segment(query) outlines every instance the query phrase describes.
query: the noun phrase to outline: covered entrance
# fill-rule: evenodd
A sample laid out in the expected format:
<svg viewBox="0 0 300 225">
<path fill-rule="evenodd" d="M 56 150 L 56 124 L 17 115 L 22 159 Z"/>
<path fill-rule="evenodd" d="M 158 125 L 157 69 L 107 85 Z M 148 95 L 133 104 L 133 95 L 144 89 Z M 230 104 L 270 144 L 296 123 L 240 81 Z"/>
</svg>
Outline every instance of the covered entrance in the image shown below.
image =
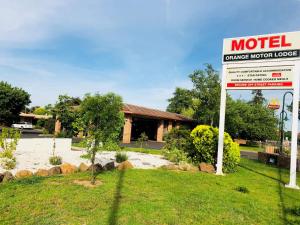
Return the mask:
<svg viewBox="0 0 300 225">
<path fill-rule="evenodd" d="M 138 117 L 134 117 L 132 120 L 132 131 L 131 140 L 137 140 L 143 132 L 144 133 L 148 136 L 149 141 L 150 140 L 156 140 L 157 134 L 157 129 L 158 123 L 157 125 L 157 120 L 146 118 Z"/>
</svg>

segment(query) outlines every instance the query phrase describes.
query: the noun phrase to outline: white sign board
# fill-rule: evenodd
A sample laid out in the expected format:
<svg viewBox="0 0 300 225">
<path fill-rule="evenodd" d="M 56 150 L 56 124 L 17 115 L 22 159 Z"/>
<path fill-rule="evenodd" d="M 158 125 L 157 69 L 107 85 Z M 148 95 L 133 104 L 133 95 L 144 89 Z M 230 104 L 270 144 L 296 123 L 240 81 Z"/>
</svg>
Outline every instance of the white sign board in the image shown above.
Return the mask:
<svg viewBox="0 0 300 225">
<path fill-rule="evenodd" d="M 226 89 L 292 89 L 293 85 L 293 81 L 294 65 L 282 65 L 278 66 L 274 65 L 272 66 L 257 66 L 253 65 L 247 66 L 230 66 L 226 67 L 225 77 L 226 81 Z"/>
<path fill-rule="evenodd" d="M 289 33 L 272 34 L 264 35 L 233 38 L 224 39 L 223 46 L 223 64 L 230 63 L 247 61 L 268 60 L 268 61 L 273 60 L 294 60 L 300 57 L 300 43 L 299 39 L 300 35 L 300 32 L 287 32 Z"/>
<path fill-rule="evenodd" d="M 298 127 L 299 90 L 300 62 L 300 32 L 290 32 L 286 33 L 272 34 L 224 39 L 223 46 L 223 59 L 222 82 L 221 100 L 220 105 L 219 134 L 217 166 L 217 170 L 216 174 L 222 175 L 224 135 L 225 109 L 226 105 L 226 89 L 234 89 L 238 90 L 245 89 L 291 89 L 294 91 L 293 96 L 293 110 L 292 133 L 291 159 L 290 172 L 290 181 L 287 186 L 293 188 L 299 188 L 296 184 L 297 141 Z"/>
</svg>

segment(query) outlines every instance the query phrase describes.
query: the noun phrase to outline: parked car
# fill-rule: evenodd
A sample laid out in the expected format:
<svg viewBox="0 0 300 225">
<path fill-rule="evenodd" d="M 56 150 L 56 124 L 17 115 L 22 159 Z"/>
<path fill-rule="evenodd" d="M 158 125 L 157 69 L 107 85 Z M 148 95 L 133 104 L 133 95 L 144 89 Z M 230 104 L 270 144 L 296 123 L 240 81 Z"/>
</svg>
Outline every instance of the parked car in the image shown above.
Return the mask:
<svg viewBox="0 0 300 225">
<path fill-rule="evenodd" d="M 21 123 L 12 124 L 13 129 L 14 128 L 23 129 L 33 129 L 33 125 L 31 123 L 25 122 L 19 122 Z"/>
</svg>

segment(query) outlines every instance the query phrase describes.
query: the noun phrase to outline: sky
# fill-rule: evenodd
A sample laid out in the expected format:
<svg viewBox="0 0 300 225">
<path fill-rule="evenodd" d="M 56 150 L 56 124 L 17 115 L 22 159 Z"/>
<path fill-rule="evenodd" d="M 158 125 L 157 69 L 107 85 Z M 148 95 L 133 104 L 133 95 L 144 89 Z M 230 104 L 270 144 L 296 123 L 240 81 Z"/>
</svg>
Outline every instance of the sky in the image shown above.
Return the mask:
<svg viewBox="0 0 300 225">
<path fill-rule="evenodd" d="M 300 0 L 163 0 L 153 0 L 149 1 L 133 0 L 50 0 L 46 1 L 26 0 L 0 0 L 0 79 L 22 88 L 31 94 L 32 106 L 55 103 L 59 94 L 67 94 L 72 96 L 81 97 L 86 93 L 104 93 L 112 91 L 122 96 L 125 102 L 164 110 L 168 104 L 167 99 L 171 97 L 176 87 L 192 88 L 192 84 L 187 76 L 197 69 L 203 69 L 205 63 L 210 63 L 219 71 L 222 66 L 222 42 L 224 38 L 300 30 Z M 249 91 L 233 91 L 229 92 L 233 97 L 249 100 L 251 96 Z M 281 98 L 283 91 L 264 91 L 266 98 Z"/>
</svg>

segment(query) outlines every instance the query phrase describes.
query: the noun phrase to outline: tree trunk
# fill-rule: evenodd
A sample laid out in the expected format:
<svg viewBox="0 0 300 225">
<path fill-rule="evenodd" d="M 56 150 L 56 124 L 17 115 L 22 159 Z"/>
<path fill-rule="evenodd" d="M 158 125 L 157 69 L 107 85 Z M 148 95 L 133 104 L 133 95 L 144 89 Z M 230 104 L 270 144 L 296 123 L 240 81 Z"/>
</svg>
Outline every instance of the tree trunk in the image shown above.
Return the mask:
<svg viewBox="0 0 300 225">
<path fill-rule="evenodd" d="M 95 183 L 96 177 L 95 173 L 94 169 L 95 170 L 94 166 L 95 162 L 95 155 L 96 153 L 95 148 L 92 152 L 91 162 L 92 162 L 91 178 L 91 184 L 94 185 Z"/>
</svg>

